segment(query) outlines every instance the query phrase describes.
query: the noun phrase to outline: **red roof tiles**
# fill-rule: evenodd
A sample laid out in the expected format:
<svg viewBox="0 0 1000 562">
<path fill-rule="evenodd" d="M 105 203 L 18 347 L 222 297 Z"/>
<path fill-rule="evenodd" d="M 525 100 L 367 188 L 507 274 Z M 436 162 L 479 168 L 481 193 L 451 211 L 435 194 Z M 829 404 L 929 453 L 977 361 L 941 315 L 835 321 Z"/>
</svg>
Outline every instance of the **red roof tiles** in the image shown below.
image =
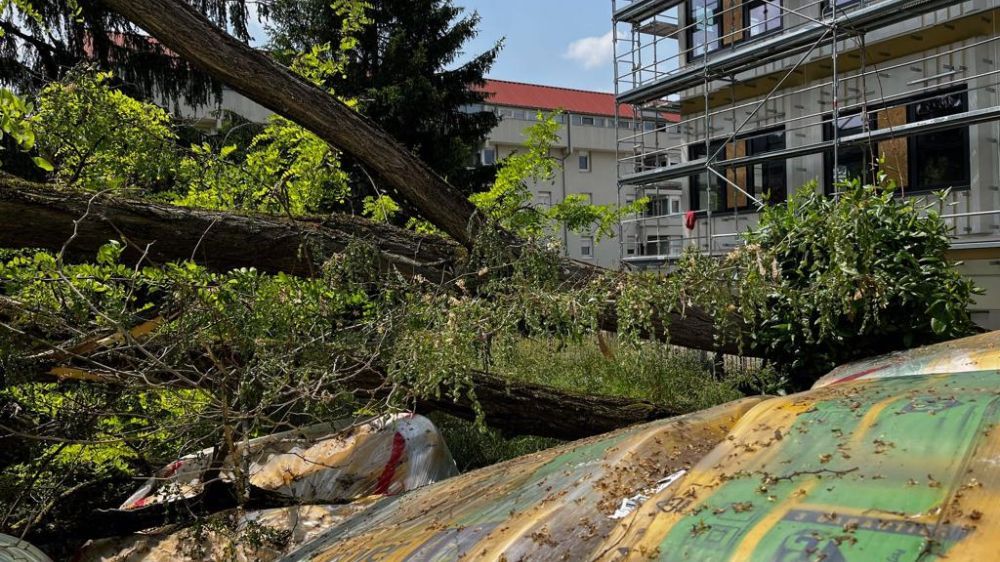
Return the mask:
<svg viewBox="0 0 1000 562">
<path fill-rule="evenodd" d="M 489 94 L 488 103 L 502 106 L 532 109 L 553 110 L 561 109 L 569 113 L 611 117 L 615 115 L 615 98 L 613 94 L 498 80 L 487 80 L 484 87 L 473 87 L 478 91 L 484 91 Z M 630 106 L 621 106 L 621 116 L 631 118 L 633 114 Z M 680 116 L 670 113 L 665 115 L 668 121 L 677 122 Z"/>
</svg>

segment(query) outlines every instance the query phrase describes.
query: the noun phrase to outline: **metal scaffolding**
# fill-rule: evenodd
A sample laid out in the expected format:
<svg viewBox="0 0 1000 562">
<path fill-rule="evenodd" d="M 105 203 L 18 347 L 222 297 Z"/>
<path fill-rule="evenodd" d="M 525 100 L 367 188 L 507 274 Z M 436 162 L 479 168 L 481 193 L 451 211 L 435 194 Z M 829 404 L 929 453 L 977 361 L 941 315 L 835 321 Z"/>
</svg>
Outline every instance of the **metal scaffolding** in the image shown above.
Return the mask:
<svg viewBox="0 0 1000 562">
<path fill-rule="evenodd" d="M 641 216 L 624 219 L 620 226 L 623 262 L 638 264 L 668 264 L 684 245 L 696 244 L 713 254 L 734 248 L 737 233 L 755 218 L 755 212 L 764 202 L 768 170 L 781 169 L 786 194 L 795 178 L 826 176 L 823 183 L 834 184 L 862 153 L 861 162 L 895 158 L 893 176 L 903 187 L 915 174 L 908 144 L 959 128 L 991 124 L 970 140 L 969 182 L 953 196 L 953 208 L 946 215 L 958 234 L 983 233 L 1000 235 L 1000 197 L 972 187 L 1000 191 L 1000 102 L 997 98 L 998 70 L 997 0 L 884 0 L 876 1 L 814 0 L 613 0 L 620 202 L 651 194 L 671 202 Z M 932 105 L 941 115 L 926 115 Z M 689 201 L 682 201 L 685 183 Z"/>
</svg>

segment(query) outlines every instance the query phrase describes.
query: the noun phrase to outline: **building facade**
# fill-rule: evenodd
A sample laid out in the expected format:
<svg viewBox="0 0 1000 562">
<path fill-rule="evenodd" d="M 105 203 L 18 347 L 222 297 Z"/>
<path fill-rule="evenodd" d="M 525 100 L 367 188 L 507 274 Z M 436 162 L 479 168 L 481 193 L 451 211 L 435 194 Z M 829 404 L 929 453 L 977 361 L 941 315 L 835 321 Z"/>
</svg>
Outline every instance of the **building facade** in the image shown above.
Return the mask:
<svg viewBox="0 0 1000 562">
<path fill-rule="evenodd" d="M 598 205 L 628 204 L 635 199 L 631 196 L 621 197 L 617 187 L 617 149 L 618 129 L 632 130 L 633 125 L 659 131 L 651 134 L 666 146 L 668 137 L 677 143 L 680 138 L 679 129 L 669 126 L 679 118 L 671 112 L 651 112 L 644 121 L 634 119 L 631 112 L 617 120 L 615 98 L 613 94 L 495 80 L 489 80 L 482 89 L 488 94 L 487 105 L 469 110 L 496 111 L 501 123 L 490 133 L 480 157 L 482 163 L 491 164 L 523 149 L 527 138 L 524 131 L 536 121 L 539 112 L 547 113 L 559 110 L 559 140 L 552 146 L 551 154 L 561 165 L 553 180 L 529 184 L 536 206 L 546 207 L 560 202 L 570 195 L 581 195 Z M 617 235 L 601 238 L 590 232 L 574 232 L 562 227 L 555 235 L 559 238 L 568 257 L 608 268 L 619 268 L 622 254 L 635 251 L 635 241 L 626 241 Z M 654 205 L 669 206 L 668 194 L 656 195 Z M 678 200 L 674 192 L 670 192 L 671 201 Z"/>
<path fill-rule="evenodd" d="M 975 303 L 974 319 L 985 327 L 1000 328 L 1000 76 L 1000 38 L 996 0 L 613 0 L 615 40 L 616 96 L 619 114 L 661 111 L 665 106 L 680 108 L 680 139 L 664 146 L 663 139 L 644 130 L 619 133 L 619 190 L 628 196 L 669 185 L 679 193 L 680 205 L 622 226 L 624 239 L 669 239 L 668 251 L 639 243 L 622 261 L 637 268 L 668 268 L 678 248 L 695 245 L 716 255 L 730 251 L 739 243 L 736 234 L 755 224 L 760 204 L 781 201 L 803 185 L 834 194 L 838 180 L 856 176 L 870 181 L 881 171 L 898 183 L 900 196 L 925 199 L 934 191 L 950 189 L 946 202 L 936 207 L 952 229 L 951 259 L 963 261 L 962 271 L 988 292 Z"/>
</svg>

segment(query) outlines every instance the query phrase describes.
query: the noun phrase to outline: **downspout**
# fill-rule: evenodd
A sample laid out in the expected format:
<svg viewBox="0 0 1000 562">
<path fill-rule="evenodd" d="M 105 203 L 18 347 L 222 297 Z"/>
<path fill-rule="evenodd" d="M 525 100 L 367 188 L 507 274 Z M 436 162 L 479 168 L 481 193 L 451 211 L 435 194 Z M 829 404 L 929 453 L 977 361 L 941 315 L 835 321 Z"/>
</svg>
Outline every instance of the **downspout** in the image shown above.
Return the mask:
<svg viewBox="0 0 1000 562">
<path fill-rule="evenodd" d="M 566 127 L 566 152 L 562 158 L 561 167 L 561 184 L 562 197 L 561 201 L 565 201 L 567 195 L 566 176 L 566 165 L 572 153 L 572 131 L 571 133 L 572 121 L 571 114 L 565 113 Z M 562 227 L 564 243 L 564 256 L 569 257 L 568 227 L 564 224 Z"/>
</svg>

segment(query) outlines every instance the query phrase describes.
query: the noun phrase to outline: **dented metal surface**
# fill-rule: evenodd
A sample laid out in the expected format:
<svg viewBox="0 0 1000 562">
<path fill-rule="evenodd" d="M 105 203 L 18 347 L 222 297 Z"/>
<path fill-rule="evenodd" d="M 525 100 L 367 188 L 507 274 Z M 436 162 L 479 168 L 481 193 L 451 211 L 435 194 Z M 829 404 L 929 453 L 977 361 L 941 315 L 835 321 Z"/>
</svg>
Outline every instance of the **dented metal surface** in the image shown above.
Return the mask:
<svg viewBox="0 0 1000 562">
<path fill-rule="evenodd" d="M 345 561 L 392 560 L 496 560 L 585 559 L 597 549 L 620 520 L 612 518 L 624 499 L 656 486 L 658 481 L 692 465 L 723 439 L 738 419 L 760 400 L 748 399 L 699 413 L 631 428 L 534 454 L 466 474 L 417 491 L 355 517 L 289 556 L 286 560 Z"/>
<path fill-rule="evenodd" d="M 854 362 L 838 367 L 817 381 L 813 388 L 848 382 L 905 376 L 917 376 L 935 374 L 955 374 L 979 371 L 1000 369 L 1000 330 L 971 337 L 894 353 Z"/>
<path fill-rule="evenodd" d="M 342 508 L 294 542 L 302 546 L 281 560 L 331 561 L 550 560 L 819 561 L 994 560 L 1000 546 L 1000 332 L 844 365 L 820 380 L 813 390 L 788 397 L 747 399 L 686 416 L 656 422 L 573 443 L 445 480 L 402 495 L 358 500 L 355 510 Z M 278 528 L 290 514 L 275 513 Z"/>
<path fill-rule="evenodd" d="M 768 400 L 747 414 L 723 443 L 701 460 L 678 485 L 650 499 L 620 527 L 595 558 L 607 560 L 632 559 L 689 560 L 931 560 L 946 557 L 962 560 L 999 551 L 1000 514 L 988 504 L 1000 500 L 1000 432 L 994 428 L 1000 419 L 999 372 L 981 371 L 954 375 L 888 378 L 830 386 L 791 397 Z"/>
<path fill-rule="evenodd" d="M 740 402 L 682 418 L 658 422 L 525 457 L 430 486 L 346 520 L 285 560 L 335 561 L 388 560 L 723 560 L 828 561 L 994 559 L 1000 548 L 1000 422 L 1000 334 L 994 333 L 848 365 L 829 374 L 811 391 L 787 397 Z"/>
</svg>

